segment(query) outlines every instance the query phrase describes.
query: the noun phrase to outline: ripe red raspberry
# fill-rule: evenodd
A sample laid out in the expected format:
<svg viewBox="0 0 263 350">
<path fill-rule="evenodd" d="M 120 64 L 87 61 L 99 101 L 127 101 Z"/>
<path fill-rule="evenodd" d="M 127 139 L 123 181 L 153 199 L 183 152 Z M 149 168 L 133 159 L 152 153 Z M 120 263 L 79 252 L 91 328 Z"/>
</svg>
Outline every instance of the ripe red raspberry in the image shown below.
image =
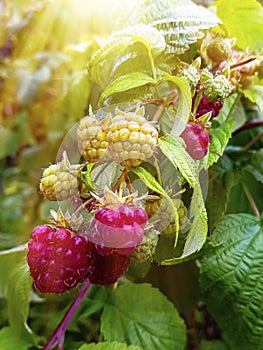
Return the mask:
<svg viewBox="0 0 263 350">
<path fill-rule="evenodd" d="M 196 116 L 197 118 L 209 112 L 211 112 L 211 119 L 215 118 L 219 113 L 224 104 L 224 102 L 223 100 L 214 102 L 210 100 L 203 94 L 203 95 L 201 99 L 196 112 Z"/>
<path fill-rule="evenodd" d="M 124 255 L 130 254 L 142 241 L 144 233 L 144 226 L 148 219 L 146 212 L 142 208 L 136 207 L 132 207 L 124 204 L 116 208 L 108 208 L 104 207 L 97 210 L 95 213 L 90 225 L 91 232 L 89 238 L 91 241 L 97 244 L 97 248 L 101 254 L 106 255 L 117 253 Z"/>
<path fill-rule="evenodd" d="M 114 283 L 121 277 L 130 264 L 130 260 L 128 256 L 115 253 L 105 256 L 100 254 L 97 250 L 94 244 L 90 242 L 93 246 L 92 253 L 92 258 L 93 264 L 92 269 L 89 270 L 87 277 L 90 281 L 92 283 L 100 285 L 106 285 Z"/>
<path fill-rule="evenodd" d="M 30 273 L 33 278 L 35 287 L 39 291 L 45 293 L 60 293 L 71 289 L 81 282 L 83 282 L 87 275 L 92 269 L 91 243 L 83 236 L 71 236 L 70 230 L 62 229 L 56 229 L 43 225 L 34 228 L 32 232 L 28 247 L 27 261 L 30 269 Z"/>
<path fill-rule="evenodd" d="M 187 124 L 186 128 L 180 136 L 184 139 L 186 145 L 186 149 L 189 154 L 193 159 L 198 160 L 202 159 L 207 153 L 208 151 L 208 147 L 210 140 L 208 135 L 204 130 L 203 126 L 191 122 Z"/>
</svg>

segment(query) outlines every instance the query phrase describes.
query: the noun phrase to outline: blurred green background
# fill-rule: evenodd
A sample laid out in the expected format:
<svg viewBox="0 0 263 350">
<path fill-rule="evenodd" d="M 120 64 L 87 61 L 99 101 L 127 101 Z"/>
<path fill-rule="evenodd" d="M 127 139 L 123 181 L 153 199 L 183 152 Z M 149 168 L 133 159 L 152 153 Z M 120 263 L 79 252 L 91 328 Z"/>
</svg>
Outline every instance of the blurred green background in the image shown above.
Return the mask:
<svg viewBox="0 0 263 350">
<path fill-rule="evenodd" d="M 25 242 L 28 240 L 32 227 L 41 222 L 49 216 L 49 209 L 52 204 L 42 199 L 38 191 L 39 180 L 42 169 L 55 161 L 58 149 L 67 132 L 87 111 L 90 101 L 90 84 L 86 69 L 87 61 L 108 36 L 112 30 L 116 16 L 125 2 L 118 0 L 87 0 L 65 0 L 47 1 L 19 0 L 13 1 L 5 0 L 0 2 L 0 20 L 1 24 L 0 39 L 0 226 L 0 250 L 6 249 Z"/>
</svg>

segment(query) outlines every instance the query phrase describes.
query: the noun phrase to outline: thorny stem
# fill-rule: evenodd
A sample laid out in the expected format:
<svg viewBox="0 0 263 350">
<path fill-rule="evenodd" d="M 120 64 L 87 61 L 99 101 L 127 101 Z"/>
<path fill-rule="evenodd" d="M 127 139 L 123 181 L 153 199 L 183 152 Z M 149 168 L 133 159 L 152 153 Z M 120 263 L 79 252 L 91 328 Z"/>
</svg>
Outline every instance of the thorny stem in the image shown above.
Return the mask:
<svg viewBox="0 0 263 350">
<path fill-rule="evenodd" d="M 82 301 L 91 287 L 91 283 L 87 279 L 85 283 L 79 293 L 73 302 L 61 321 L 57 327 L 46 345 L 43 350 L 50 350 L 56 345 L 58 346 L 58 350 L 63 350 L 63 345 L 65 333 L 70 322 Z"/>
<path fill-rule="evenodd" d="M 248 149 L 254 145 L 263 135 L 263 131 L 258 134 L 248 143 L 242 148 L 242 151 L 248 151 Z"/>
<path fill-rule="evenodd" d="M 247 184 L 242 183 L 242 185 L 243 189 L 254 212 L 256 217 L 259 218 L 260 218 L 260 213 L 252 196 L 247 186 L 245 185 Z"/>
</svg>

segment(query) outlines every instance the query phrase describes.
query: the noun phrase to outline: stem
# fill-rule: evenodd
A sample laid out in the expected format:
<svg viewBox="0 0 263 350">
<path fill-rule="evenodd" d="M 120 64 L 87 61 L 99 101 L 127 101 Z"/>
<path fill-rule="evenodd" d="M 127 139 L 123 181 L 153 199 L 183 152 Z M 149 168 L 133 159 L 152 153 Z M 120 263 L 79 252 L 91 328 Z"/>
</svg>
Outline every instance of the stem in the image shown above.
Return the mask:
<svg viewBox="0 0 263 350">
<path fill-rule="evenodd" d="M 126 168 L 124 169 L 123 170 L 120 176 L 117 180 L 115 184 L 112 189 L 113 193 L 114 192 L 121 187 L 121 186 L 124 182 L 127 176 L 127 170 Z"/>
<path fill-rule="evenodd" d="M 160 117 L 162 112 L 163 112 L 164 108 L 164 106 L 162 103 L 157 109 L 152 119 L 152 121 L 158 121 L 159 117 Z"/>
<path fill-rule="evenodd" d="M 79 293 L 73 302 L 63 318 L 57 327 L 46 345 L 43 350 L 48 350 L 52 349 L 55 345 L 58 345 L 58 350 L 63 350 L 63 345 L 65 333 L 70 322 L 82 301 L 86 295 L 91 285 L 91 284 L 87 279 L 85 283 Z"/>
<path fill-rule="evenodd" d="M 233 131 L 233 136 L 245 130 L 252 129 L 250 128 L 255 128 L 261 126 L 263 126 L 263 121 L 262 119 L 260 120 L 256 120 L 250 121 L 246 123 L 234 132 Z"/>
<path fill-rule="evenodd" d="M 242 148 L 242 151 L 248 151 L 248 149 L 254 145 L 263 135 L 263 131 L 258 134 L 248 143 Z"/>
<path fill-rule="evenodd" d="M 256 217 L 259 218 L 260 218 L 260 213 L 252 196 L 247 186 L 245 185 L 247 184 L 242 183 L 242 186 L 245 193 L 255 214 Z"/>
</svg>

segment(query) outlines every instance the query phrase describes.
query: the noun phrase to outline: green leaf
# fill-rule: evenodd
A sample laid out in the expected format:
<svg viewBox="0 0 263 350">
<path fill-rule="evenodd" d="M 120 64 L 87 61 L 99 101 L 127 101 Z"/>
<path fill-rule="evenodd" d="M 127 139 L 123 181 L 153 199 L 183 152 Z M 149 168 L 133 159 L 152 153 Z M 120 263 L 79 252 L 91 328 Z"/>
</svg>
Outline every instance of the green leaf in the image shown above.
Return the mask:
<svg viewBox="0 0 263 350">
<path fill-rule="evenodd" d="M 192 221 L 191 226 L 186 239 L 182 255 L 178 258 L 167 259 L 162 262 L 163 265 L 173 265 L 189 259 L 191 255 L 199 251 L 205 242 L 207 235 L 207 215 L 204 203 L 202 191 L 199 181 L 199 176 L 195 164 L 186 151 L 183 140 L 180 140 L 180 137 L 175 137 L 170 136 L 158 140 L 160 148 L 175 167 L 177 167 L 193 189 L 193 195 L 191 201 L 189 213 L 189 219 Z"/>
<path fill-rule="evenodd" d="M 227 209 L 227 205 L 229 197 L 229 193 L 226 187 L 223 174 L 218 170 L 216 166 L 210 169 L 209 176 L 209 184 L 208 191 L 206 199 L 206 207 L 208 215 L 208 222 L 211 232 L 215 225 L 223 216 Z"/>
<path fill-rule="evenodd" d="M 201 188 L 198 184 L 194 189 L 189 211 L 189 218 L 191 222 L 190 230 L 188 232 L 184 246 L 182 255 L 179 257 L 168 259 L 161 262 L 162 265 L 173 265 L 189 260 L 194 257 L 203 246 L 206 240 L 208 228 L 207 225 L 207 214 L 204 202 Z"/>
<path fill-rule="evenodd" d="M 95 344 L 94 343 L 81 346 L 82 347 L 78 349 L 80 350 L 141 350 L 141 348 L 137 346 L 129 345 L 123 343 L 115 342 L 104 342 Z"/>
<path fill-rule="evenodd" d="M 153 27 L 157 27 L 159 31 L 165 38 L 167 45 L 167 53 L 177 54 L 181 54 L 189 48 L 189 46 L 195 42 L 203 36 L 202 30 L 208 29 L 216 25 L 221 21 L 210 11 L 202 6 L 198 6 L 190 0 L 178 1 L 171 0 L 165 1 L 148 1 L 131 3 L 119 17 L 115 28 L 120 29 L 133 26 L 138 23 L 145 23 Z"/>
<path fill-rule="evenodd" d="M 183 177 L 187 180 L 191 187 L 193 187 L 197 184 L 199 180 L 197 171 L 195 163 L 188 153 L 185 148 L 185 144 L 182 138 L 174 136 L 166 136 L 168 137 L 158 139 L 158 144 L 160 148 L 163 153 L 178 170 L 182 173 Z"/>
<path fill-rule="evenodd" d="M 260 51 L 262 47 L 263 27 L 262 25 L 263 21 L 263 12 L 262 7 L 258 1 L 254 0 L 234 0 L 230 1 L 226 0 L 218 0 L 213 4 L 216 8 L 217 16 L 221 19 L 227 30 L 228 36 L 233 37 L 237 39 L 236 43 L 239 48 L 243 50 L 247 49 L 249 47 L 251 51 L 256 50 Z"/>
<path fill-rule="evenodd" d="M 1 271 L 0 282 L 0 295 L 7 299 L 8 307 L 8 318 L 10 326 L 15 329 L 17 334 L 27 327 L 26 323 L 29 309 L 30 293 L 32 282 L 26 261 L 26 246 L 21 246 L 16 248 L 0 252 L 0 267 Z"/>
<path fill-rule="evenodd" d="M 101 95 L 100 100 L 100 102 L 104 100 L 108 97 L 113 94 L 122 92 L 133 89 L 137 87 L 143 86 L 149 84 L 153 84 L 154 82 L 153 78 L 143 73 L 139 72 L 133 72 L 126 75 L 122 76 L 121 76 L 116 79 L 110 84 L 107 87 Z"/>
<path fill-rule="evenodd" d="M 85 175 L 83 178 L 83 181 L 85 185 L 86 186 L 88 191 L 94 191 L 94 184 L 92 180 L 91 179 L 91 173 L 96 163 L 89 163 L 88 165 L 87 163 L 86 169 L 87 167 Z"/>
<path fill-rule="evenodd" d="M 220 125 L 221 124 L 227 120 L 232 119 L 236 122 L 235 123 L 232 130 L 233 131 L 237 130 L 239 128 L 246 122 L 247 118 L 244 107 L 241 100 L 240 99 L 241 95 L 238 93 L 234 93 L 224 100 L 224 104 L 222 109 L 221 109 L 219 114 L 214 120 L 218 121 Z"/>
<path fill-rule="evenodd" d="M 232 214 L 225 217 L 217 226 L 213 234 L 211 243 L 217 246 L 210 250 L 201 263 L 201 275 L 200 284 L 204 299 L 209 311 L 216 321 L 221 329 L 223 338 L 227 341 L 231 349 L 248 350 L 261 350 L 263 339 L 263 323 L 262 319 L 263 309 L 263 281 L 262 277 L 263 265 L 263 236 L 262 221 L 252 215 L 246 214 Z"/>
<path fill-rule="evenodd" d="M 181 258 L 184 258 L 200 250 L 205 242 L 207 235 L 207 214 L 206 209 L 204 203 L 202 191 L 201 187 L 199 185 L 194 187 L 194 190 L 191 202 L 190 209 L 190 213 L 189 215 L 193 222 L 189 231 Z"/>
<path fill-rule="evenodd" d="M 92 57 L 88 65 L 88 69 L 89 69 L 93 77 L 96 82 L 103 85 L 100 75 L 102 69 L 101 65 L 107 61 L 113 63 L 115 58 L 122 56 L 126 49 L 136 42 L 142 43 L 145 47 L 151 59 L 159 55 L 165 48 L 165 41 L 163 37 L 156 29 L 149 26 L 142 24 L 133 27 L 126 30 L 115 32 L 109 39 Z"/>
<path fill-rule="evenodd" d="M 255 178 L 257 181 L 263 184 L 263 148 L 252 153 L 251 160 L 251 164 L 246 165 L 244 169 L 251 173 Z"/>
<path fill-rule="evenodd" d="M 156 57 L 164 51 L 166 46 L 166 42 L 165 42 L 164 38 L 158 30 L 150 26 L 142 24 L 140 24 L 130 29 L 134 36 L 133 39 L 136 42 L 141 42 L 146 48 L 150 57 L 151 55 L 154 59 Z"/>
<path fill-rule="evenodd" d="M 229 350 L 229 348 L 220 340 L 213 340 L 207 341 L 209 340 L 202 339 L 199 345 L 198 350 Z"/>
<path fill-rule="evenodd" d="M 0 331 L 0 348 L 4 350 L 12 350 L 16 349 L 23 350 L 28 350 L 33 344 L 34 346 L 32 339 L 26 334 L 20 335 L 22 334 L 17 334 L 15 330 L 11 327 L 3 327 Z"/>
<path fill-rule="evenodd" d="M 8 310 L 8 317 L 10 326 L 18 332 L 21 327 L 26 324 L 27 319 L 29 310 L 30 292 L 32 284 L 32 279 L 30 276 L 27 264 L 25 260 L 16 265 L 15 269 L 9 273 L 10 275 L 7 292 Z"/>
<path fill-rule="evenodd" d="M 183 79 L 172 75 L 168 75 L 163 77 L 159 81 L 159 83 L 164 82 L 171 82 L 176 85 L 178 92 L 178 103 L 176 107 L 176 113 L 172 128 L 170 132 L 171 135 L 178 136 L 182 133 L 186 126 L 188 122 L 191 111 L 192 102 L 191 89 L 188 83 Z"/>
<path fill-rule="evenodd" d="M 177 210 L 173 201 L 169 196 L 165 190 L 163 188 L 151 174 L 145 169 L 141 167 L 137 167 L 130 170 L 139 177 L 149 189 L 165 197 L 165 198 L 169 203 L 169 204 L 173 209 L 175 221 L 177 222 L 176 226 L 177 228 L 175 234 L 175 241 L 174 245 L 176 246 L 179 230 L 179 218 Z"/>
<path fill-rule="evenodd" d="M 234 120 L 230 119 L 232 120 L 227 120 L 221 124 L 217 126 L 213 127 L 213 124 L 211 130 L 209 134 L 210 136 L 210 142 L 208 155 L 200 162 L 204 167 L 206 169 L 210 167 L 213 163 L 217 162 L 219 158 L 223 155 L 224 150 L 227 145 L 232 134 L 232 129 L 234 124 Z"/>
<path fill-rule="evenodd" d="M 244 90 L 243 91 L 244 96 L 248 99 L 253 103 L 257 104 L 262 112 L 263 112 L 263 102 L 262 98 L 263 92 L 263 86 L 259 85 L 250 85 L 249 87 Z M 263 15 L 262 17 L 262 22 L 263 20 Z"/>
<path fill-rule="evenodd" d="M 168 198 L 169 198 L 168 194 L 166 192 L 163 188 L 153 176 L 147 170 L 142 167 L 135 167 L 137 168 L 132 168 L 131 171 L 139 177 L 145 184 L 149 189 Z"/>
<path fill-rule="evenodd" d="M 171 350 L 181 350 L 185 349 L 186 341 L 186 329 L 183 321 L 179 316 L 177 311 L 171 302 L 167 300 L 165 296 L 157 289 L 153 288 L 148 284 L 123 284 L 112 292 L 102 314 L 101 321 L 101 329 L 106 339 L 112 341 L 116 340 L 139 346 L 143 349 L 160 350 L 160 349 Z"/>
</svg>

